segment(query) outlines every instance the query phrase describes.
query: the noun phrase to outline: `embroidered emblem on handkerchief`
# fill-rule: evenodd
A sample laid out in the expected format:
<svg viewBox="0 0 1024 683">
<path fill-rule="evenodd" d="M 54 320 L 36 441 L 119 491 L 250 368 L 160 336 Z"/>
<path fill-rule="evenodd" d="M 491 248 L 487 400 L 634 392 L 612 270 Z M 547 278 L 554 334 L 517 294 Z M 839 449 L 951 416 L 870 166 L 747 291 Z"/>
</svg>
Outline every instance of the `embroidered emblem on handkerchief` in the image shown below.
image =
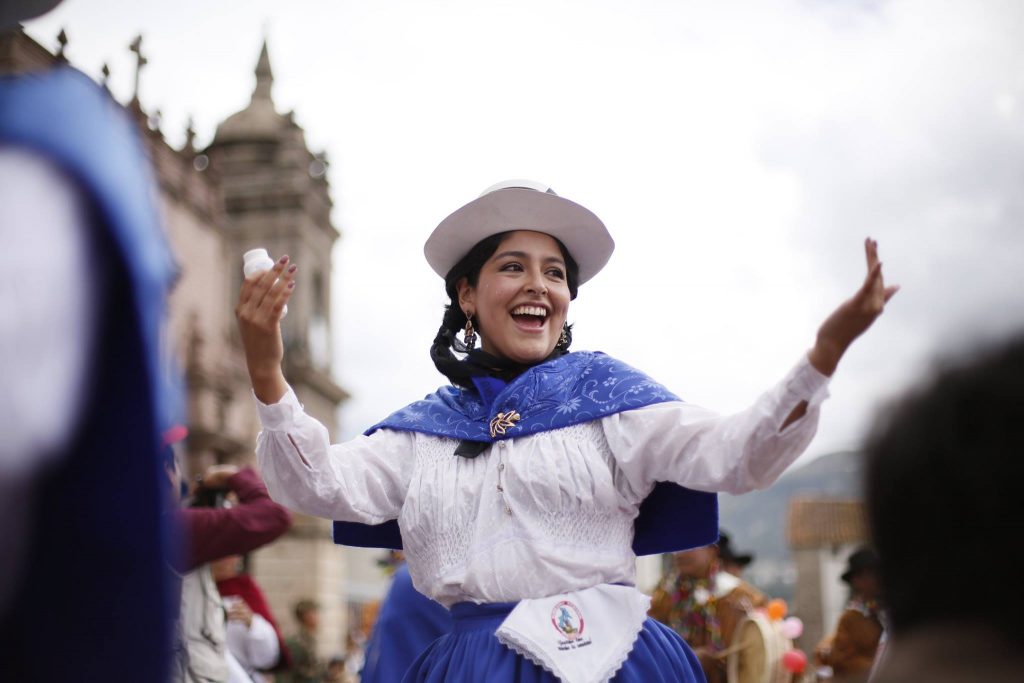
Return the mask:
<svg viewBox="0 0 1024 683">
<path fill-rule="evenodd" d="M 646 618 L 651 599 L 632 587 L 606 584 L 570 593 L 522 601 L 515 607 L 496 632 L 499 641 L 522 656 L 547 670 L 565 683 L 605 683 L 613 677 L 628 657 Z"/>
<path fill-rule="evenodd" d="M 565 643 L 560 643 L 558 648 L 569 647 L 575 648 L 589 645 L 591 641 L 578 642 L 583 636 L 585 624 L 583 616 L 579 609 L 571 602 L 566 600 L 557 603 L 551 612 L 551 621 L 555 628 L 565 639 Z"/>
</svg>

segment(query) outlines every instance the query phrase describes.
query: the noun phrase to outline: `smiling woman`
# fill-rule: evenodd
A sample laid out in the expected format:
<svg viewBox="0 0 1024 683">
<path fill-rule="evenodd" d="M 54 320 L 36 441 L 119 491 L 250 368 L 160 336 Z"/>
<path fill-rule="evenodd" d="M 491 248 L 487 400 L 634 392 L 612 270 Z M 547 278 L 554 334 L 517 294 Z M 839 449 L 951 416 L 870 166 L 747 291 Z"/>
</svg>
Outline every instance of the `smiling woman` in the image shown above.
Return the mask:
<svg viewBox="0 0 1024 683">
<path fill-rule="evenodd" d="M 512 377 L 529 366 L 545 360 L 556 350 L 566 352 L 571 344 L 571 331 L 566 322 L 570 298 L 574 297 L 578 287 L 578 266 L 561 243 L 549 235 L 531 231 L 503 232 L 484 239 L 447 272 L 446 288 L 452 301 L 446 308 L 442 325 L 431 349 L 431 355 L 439 370 L 455 383 L 471 387 L 468 379 L 474 372 L 479 376 L 504 365 Z M 450 353 L 452 347 L 471 356 L 468 362 L 459 361 Z M 482 337 L 482 352 L 473 352 L 477 333 Z M 465 334 L 462 342 L 456 338 L 460 329 Z"/>
<path fill-rule="evenodd" d="M 243 283 L 237 315 L 263 427 L 256 451 L 272 497 L 297 511 L 336 520 L 336 542 L 375 547 L 403 547 L 416 588 L 452 610 L 455 630 L 434 643 L 411 667 L 405 681 L 588 682 L 703 681 L 697 658 L 674 632 L 646 617 L 650 599 L 635 589 L 635 555 L 700 547 L 718 540 L 716 492 L 740 493 L 769 485 L 800 455 L 814 434 L 829 376 L 850 343 L 870 326 L 896 288 L 884 288 L 875 242 L 865 242 L 869 272 L 860 290 L 821 326 L 816 343 L 785 378 L 745 411 L 724 417 L 684 402 L 645 374 L 599 352 L 569 352 L 568 309 L 580 286 L 599 272 L 615 246 L 604 224 L 592 212 L 536 183 L 516 181 L 495 185 L 442 221 L 424 245 L 428 263 L 445 281 L 449 302 L 430 357 L 452 384 L 400 410 L 349 443 L 330 445 L 325 428 L 306 414 L 282 376 L 279 322 L 297 271 L 284 257 L 269 273 Z"/>
</svg>

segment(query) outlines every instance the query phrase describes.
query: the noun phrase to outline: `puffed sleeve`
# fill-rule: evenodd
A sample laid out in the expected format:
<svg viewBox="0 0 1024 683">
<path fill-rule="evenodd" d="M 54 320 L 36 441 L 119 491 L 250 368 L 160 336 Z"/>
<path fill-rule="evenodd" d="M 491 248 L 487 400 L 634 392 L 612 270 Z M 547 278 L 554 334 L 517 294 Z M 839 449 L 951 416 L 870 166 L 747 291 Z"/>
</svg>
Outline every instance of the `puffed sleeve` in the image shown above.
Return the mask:
<svg viewBox="0 0 1024 683">
<path fill-rule="evenodd" d="M 290 388 L 277 404 L 267 405 L 256 400 L 263 429 L 257 439 L 256 451 L 258 463 L 272 499 L 300 513 L 336 520 L 377 524 L 397 518 L 403 503 L 412 473 L 415 436 L 411 433 L 382 429 L 369 436 L 361 436 L 342 444 L 330 445 L 326 427 L 306 413 Z"/>
<path fill-rule="evenodd" d="M 821 403 L 828 395 L 828 378 L 817 371 L 804 356 L 781 382 L 760 396 L 751 407 L 733 415 L 721 416 L 700 407 L 677 401 L 662 403 L 605 417 L 601 421 L 605 437 L 619 467 L 635 491 L 647 491 L 656 481 L 671 481 L 695 490 L 737 494 L 769 486 L 804 451 L 816 432 Z M 786 419 L 801 402 L 807 402 L 806 414 L 783 429 Z"/>
<path fill-rule="evenodd" d="M 252 667 L 261 670 L 270 669 L 276 665 L 280 657 L 280 645 L 274 628 L 260 614 L 253 614 L 252 619 L 245 642 L 247 659 Z"/>
</svg>

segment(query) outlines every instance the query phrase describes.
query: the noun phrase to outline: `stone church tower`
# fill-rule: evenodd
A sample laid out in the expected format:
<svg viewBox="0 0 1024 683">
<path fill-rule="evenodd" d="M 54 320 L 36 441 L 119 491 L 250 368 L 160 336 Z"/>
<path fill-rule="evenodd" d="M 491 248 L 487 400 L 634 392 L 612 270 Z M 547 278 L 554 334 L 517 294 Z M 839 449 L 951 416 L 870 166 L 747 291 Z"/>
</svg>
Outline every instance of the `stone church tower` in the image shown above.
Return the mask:
<svg viewBox="0 0 1024 683">
<path fill-rule="evenodd" d="M 241 255 L 250 248 L 265 247 L 275 259 L 287 253 L 299 267 L 299 283 L 289 305 L 289 312 L 282 324 L 286 350 L 286 376 L 308 411 L 335 433 L 335 411 L 347 394 L 331 380 L 330 299 L 331 249 L 339 234 L 330 221 L 331 201 L 324 157 L 312 154 L 306 146 L 302 129 L 294 122 L 292 114 L 278 114 L 272 99 L 273 76 L 265 42 L 256 69 L 256 84 L 249 106 L 226 119 L 217 129 L 214 139 L 205 152 L 209 159 L 210 169 L 219 179 L 227 218 L 224 230 L 229 252 L 237 256 L 233 290 L 236 294 L 241 281 Z"/>
<path fill-rule="evenodd" d="M 302 130 L 290 114 L 277 113 L 272 97 L 273 75 L 265 42 L 256 67 L 256 84 L 249 105 L 220 124 L 211 144 L 203 152 L 209 160 L 209 171 L 219 181 L 226 218 L 223 229 L 230 264 L 231 300 L 235 302 L 241 281 L 242 254 L 251 248 L 265 247 L 274 259 L 286 254 L 299 266 L 298 283 L 282 326 L 285 349 L 284 374 L 308 412 L 326 426 L 333 437 L 337 435 L 336 410 L 348 395 L 331 379 L 330 296 L 331 250 L 339 234 L 330 219 L 331 204 L 324 155 L 314 155 L 307 147 Z M 321 604 L 321 642 L 335 644 L 326 655 L 335 653 L 348 627 L 344 592 L 345 551 L 333 544 L 328 521 L 295 514 L 295 526 L 288 536 L 255 553 L 251 559 L 251 571 L 274 603 L 273 610 L 285 624 L 289 623 L 291 607 L 299 598 L 316 598 Z"/>
</svg>

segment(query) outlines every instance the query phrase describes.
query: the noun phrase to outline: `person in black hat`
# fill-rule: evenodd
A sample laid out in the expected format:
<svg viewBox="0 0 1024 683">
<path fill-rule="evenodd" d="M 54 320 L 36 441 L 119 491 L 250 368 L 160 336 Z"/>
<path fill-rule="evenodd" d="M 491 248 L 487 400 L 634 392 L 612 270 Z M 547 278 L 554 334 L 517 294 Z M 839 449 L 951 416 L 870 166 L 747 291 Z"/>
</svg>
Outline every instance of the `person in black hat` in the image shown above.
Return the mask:
<svg viewBox="0 0 1024 683">
<path fill-rule="evenodd" d="M 817 648 L 816 655 L 820 663 L 831 668 L 836 679 L 844 681 L 866 681 L 871 670 L 883 631 L 879 603 L 878 556 L 871 548 L 863 547 L 850 554 L 841 579 L 850 586 L 850 598 L 840 618 L 835 633 L 825 639 Z"/>
<path fill-rule="evenodd" d="M 841 576 L 842 580 L 850 586 L 853 593 L 863 595 L 867 593 L 878 595 L 878 582 L 877 571 L 879 564 L 878 556 L 871 548 L 861 547 L 848 557 L 846 568 Z"/>
<path fill-rule="evenodd" d="M 502 683 L 564 680 L 701 681 L 700 663 L 674 632 L 646 616 L 650 599 L 635 589 L 635 555 L 699 547 L 718 540 L 715 491 L 738 493 L 768 486 L 799 456 L 813 436 L 829 379 L 845 350 L 873 323 L 897 289 L 884 284 L 875 241 L 865 241 L 867 274 L 859 290 L 820 326 L 816 342 L 788 375 L 747 410 L 724 418 L 682 401 L 661 384 L 602 352 L 571 352 L 570 302 L 609 259 L 615 244 L 603 222 L 591 211 L 530 180 L 496 184 L 443 220 L 424 244 L 426 261 L 443 280 L 449 300 L 430 348 L 430 358 L 452 384 L 401 409 L 347 444 L 331 444 L 326 430 L 305 412 L 284 377 L 280 318 L 295 286 L 297 267 L 284 257 L 269 271 L 242 283 L 236 314 L 263 429 L 256 456 L 274 498 L 297 511 L 336 520 L 335 541 L 404 549 L 415 588 L 451 609 L 456 626 L 415 661 L 405 680 L 453 683 L 487 680 Z M 396 333 L 404 334 L 401 301 L 381 300 Z M 637 297 L 658 295 L 637 272 Z M 646 516 L 651 500 L 663 501 L 668 512 Z M 380 297 L 384 290 L 370 285 L 366 294 Z"/>
<path fill-rule="evenodd" d="M 742 578 L 743 570 L 752 563 L 754 559 L 754 555 L 750 553 L 739 553 L 733 548 L 730 537 L 723 531 L 721 531 L 718 545 L 721 570 L 737 577 Z"/>
</svg>

